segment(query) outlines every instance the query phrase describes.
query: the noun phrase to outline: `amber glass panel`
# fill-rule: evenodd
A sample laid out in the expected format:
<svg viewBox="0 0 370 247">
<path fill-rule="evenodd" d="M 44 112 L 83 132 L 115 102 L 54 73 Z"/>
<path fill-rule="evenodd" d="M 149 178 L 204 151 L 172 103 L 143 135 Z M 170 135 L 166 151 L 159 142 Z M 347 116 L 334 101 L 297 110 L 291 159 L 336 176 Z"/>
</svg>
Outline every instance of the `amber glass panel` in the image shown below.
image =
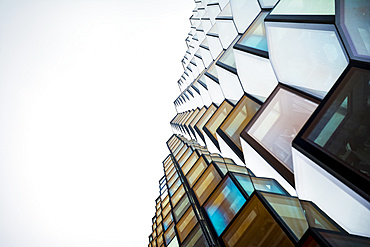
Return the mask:
<svg viewBox="0 0 370 247">
<path fill-rule="evenodd" d="M 173 152 L 174 157 L 184 146 L 185 144 L 182 142 L 180 142 L 178 146 L 177 146 L 175 150 L 172 150 Z"/>
<path fill-rule="evenodd" d="M 279 183 L 278 183 L 274 180 L 267 178 L 262 178 L 252 177 L 251 179 L 256 190 L 267 192 L 269 192 L 278 194 L 287 195 L 287 194 L 282 188 Z"/>
<path fill-rule="evenodd" d="M 163 234 L 162 234 L 158 236 L 157 241 L 158 246 L 162 246 L 163 244 Z"/>
<path fill-rule="evenodd" d="M 165 173 L 167 176 L 166 177 L 168 178 L 168 174 L 171 172 L 174 167 L 174 165 L 172 162 L 168 167 L 166 171 L 165 169 Z"/>
<path fill-rule="evenodd" d="M 299 202 L 298 198 L 279 195 L 273 194 L 261 193 L 272 207 L 276 213 L 286 224 L 294 234 L 297 238 L 299 240 L 308 228 L 308 224 L 305 217 L 302 209 Z"/>
<path fill-rule="evenodd" d="M 156 220 L 157 227 L 162 221 L 162 217 L 163 216 L 159 215 Z"/>
<path fill-rule="evenodd" d="M 310 235 L 307 240 L 306 240 L 302 246 L 303 247 L 321 247 Z"/>
<path fill-rule="evenodd" d="M 196 162 L 198 158 L 198 156 L 196 152 L 193 152 L 191 156 L 190 157 L 182 167 L 181 169 L 182 169 L 184 175 L 186 175 Z"/>
<path fill-rule="evenodd" d="M 329 230 L 334 231 L 340 231 L 337 227 L 332 224 L 330 219 L 327 217 L 320 211 L 316 208 L 315 208 L 311 202 L 301 201 L 300 202 L 302 207 L 309 225 L 312 227 L 316 228 Z"/>
<path fill-rule="evenodd" d="M 171 179 L 174 174 L 175 174 L 176 170 L 174 166 L 173 165 L 173 169 L 168 173 L 166 177 L 167 179 L 168 182 L 170 178 Z"/>
<path fill-rule="evenodd" d="M 185 146 L 184 145 L 180 151 L 179 151 L 175 157 L 176 160 L 178 161 L 183 154 L 185 153 L 188 148 L 186 145 Z"/>
<path fill-rule="evenodd" d="M 162 212 L 162 215 L 165 216 L 169 213 L 171 209 L 170 204 L 167 204 L 164 208 Z"/>
<path fill-rule="evenodd" d="M 163 201 L 162 204 L 165 208 L 168 203 L 169 201 L 169 196 L 167 195 Z"/>
<path fill-rule="evenodd" d="M 294 246 L 287 236 L 256 196 L 254 195 L 225 233 L 222 238 L 227 247 L 261 246 Z"/>
<path fill-rule="evenodd" d="M 202 247 L 207 246 L 205 238 L 199 224 L 197 224 L 194 228 L 194 229 L 189 235 L 186 240 L 182 243 L 182 247 Z"/>
<path fill-rule="evenodd" d="M 178 163 L 181 168 L 185 163 L 192 153 L 191 147 L 190 149 L 189 147 L 179 160 Z"/>
<path fill-rule="evenodd" d="M 172 214 L 169 214 L 164 218 L 163 223 L 164 231 L 166 231 L 173 221 Z"/>
<path fill-rule="evenodd" d="M 154 239 L 152 243 L 152 245 L 153 247 L 157 247 L 156 239 Z"/>
<path fill-rule="evenodd" d="M 178 174 L 176 171 L 173 176 L 169 179 L 168 183 L 168 187 L 171 187 L 175 182 L 178 178 Z"/>
<path fill-rule="evenodd" d="M 203 107 L 192 121 L 191 120 L 190 127 L 194 128 L 194 127 L 199 120 L 207 110 L 207 108 L 205 107 Z"/>
<path fill-rule="evenodd" d="M 221 105 L 206 124 L 205 127 L 205 129 L 206 127 L 217 141 L 216 133 L 217 129 L 221 124 L 234 107 L 229 103 L 226 101 L 224 101 Z"/>
<path fill-rule="evenodd" d="M 197 223 L 197 219 L 193 210 L 192 207 L 190 207 L 183 216 L 176 226 L 178 231 L 180 242 L 182 242 L 190 232 L 196 224 Z"/>
<path fill-rule="evenodd" d="M 162 210 L 160 209 L 159 208 L 156 212 L 157 217 L 161 214 Z"/>
<path fill-rule="evenodd" d="M 164 165 L 165 171 L 168 170 L 169 167 L 172 163 L 172 161 L 170 157 L 169 157 L 165 160 Z"/>
<path fill-rule="evenodd" d="M 165 243 L 168 245 L 175 235 L 174 226 L 174 224 L 172 224 L 167 230 L 164 235 L 165 239 Z"/>
<path fill-rule="evenodd" d="M 198 160 L 186 176 L 188 182 L 191 187 L 193 187 L 193 186 L 197 180 L 202 174 L 203 171 L 207 168 L 207 164 L 203 157 L 200 157 Z"/>
<path fill-rule="evenodd" d="M 162 232 L 163 230 L 162 224 L 159 224 L 156 230 L 157 232 L 158 237 Z"/>
<path fill-rule="evenodd" d="M 178 202 L 185 193 L 185 191 L 183 185 L 180 186 L 180 187 L 171 198 L 171 201 L 174 208 Z"/>
<path fill-rule="evenodd" d="M 248 171 L 246 167 L 244 166 L 235 165 L 231 164 L 226 164 L 226 167 L 228 171 L 235 172 L 239 173 L 248 174 Z"/>
<path fill-rule="evenodd" d="M 188 119 L 185 123 L 184 125 L 189 126 L 191 122 L 192 122 L 199 112 L 200 111 L 199 109 L 195 109 L 193 113 Z"/>
<path fill-rule="evenodd" d="M 221 177 L 213 165 L 212 163 L 206 170 L 199 180 L 196 183 L 193 188 L 193 190 L 198 199 L 200 205 L 204 205 L 203 204 L 208 197 L 213 191 L 221 180 L 222 180 Z"/>
<path fill-rule="evenodd" d="M 243 130 L 260 107 L 260 105 L 247 97 L 243 96 L 242 98 L 227 118 L 222 124 L 220 128 L 233 142 L 237 146 L 238 146 L 240 150 L 242 149 L 240 139 L 240 135 Z"/>
<path fill-rule="evenodd" d="M 153 238 L 153 239 L 157 237 L 156 231 L 154 230 L 152 234 Z"/>
<path fill-rule="evenodd" d="M 212 104 L 205 113 L 202 117 L 197 123 L 196 125 L 199 130 L 202 131 L 204 126 L 207 122 L 212 116 L 217 109 L 215 105 Z"/>
<path fill-rule="evenodd" d="M 177 223 L 184 214 L 190 205 L 190 202 L 187 196 L 188 195 L 184 195 L 173 210 L 173 213 L 176 221 Z"/>
<path fill-rule="evenodd" d="M 243 196 L 230 177 L 226 177 L 217 189 L 213 193 L 207 202 L 205 203 L 204 208 L 218 236 L 222 233 L 232 219 L 246 201 L 246 200 Z"/>
</svg>

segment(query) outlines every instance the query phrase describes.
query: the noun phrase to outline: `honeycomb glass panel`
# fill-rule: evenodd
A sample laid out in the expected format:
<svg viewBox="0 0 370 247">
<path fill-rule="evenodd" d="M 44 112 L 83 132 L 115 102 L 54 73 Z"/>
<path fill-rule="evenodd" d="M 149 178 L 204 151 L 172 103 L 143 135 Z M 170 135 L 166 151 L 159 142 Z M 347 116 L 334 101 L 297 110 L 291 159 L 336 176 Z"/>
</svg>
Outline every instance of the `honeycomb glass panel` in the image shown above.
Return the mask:
<svg viewBox="0 0 370 247">
<path fill-rule="evenodd" d="M 370 180 L 370 98 L 370 71 L 363 69 L 352 67 L 340 85 L 317 115 L 302 137 L 348 168 L 354 171 L 359 175 L 364 177 Z"/>
<path fill-rule="evenodd" d="M 265 178 L 252 177 L 252 182 L 256 190 L 267 192 L 275 193 L 278 194 L 287 195 L 287 191 L 286 193 L 282 187 L 281 187 L 279 183 L 278 183 L 274 180 L 273 179 Z"/>
<path fill-rule="evenodd" d="M 305 217 L 302 209 L 299 202 L 298 198 L 273 194 L 261 193 L 271 206 L 279 217 L 282 219 L 294 234 L 298 240 L 300 239 L 308 228 L 308 224 Z"/>
<path fill-rule="evenodd" d="M 240 150 L 242 149 L 240 139 L 240 134 L 260 107 L 260 105 L 255 102 L 244 95 L 237 105 L 231 112 L 230 114 L 220 127 L 220 128 L 233 142 Z"/>
<path fill-rule="evenodd" d="M 268 52 L 268 48 L 266 34 L 264 22 L 265 17 L 267 16 L 269 12 L 267 11 L 262 11 L 245 33 L 237 44 L 248 47 Z"/>
<path fill-rule="evenodd" d="M 269 48 L 269 57 L 276 74 L 279 81 L 301 89 L 322 99 L 332 87 L 348 64 L 348 59 L 345 52 L 334 25 L 324 24 L 292 23 L 284 22 L 265 22 L 266 29 Z"/>
<path fill-rule="evenodd" d="M 369 62 L 370 62 L 370 16 L 369 12 L 370 6 L 370 2 L 366 0 L 352 1 L 354 0 L 339 0 L 339 27 L 343 30 L 348 42 L 350 47 L 349 47 L 356 58 Z"/>
<path fill-rule="evenodd" d="M 218 236 L 222 233 L 229 223 L 233 218 L 246 201 L 246 200 L 243 196 L 230 177 L 226 177 L 224 180 L 207 201 L 204 206 L 204 208 Z"/>
<path fill-rule="evenodd" d="M 185 193 L 185 190 L 182 184 L 179 188 L 171 198 L 172 206 L 175 207 L 178 202 Z"/>
<path fill-rule="evenodd" d="M 224 101 L 221 105 L 206 124 L 205 127 L 205 129 L 206 127 L 217 141 L 216 133 L 217 129 L 221 124 L 234 107 L 229 103 L 226 101 Z"/>
<path fill-rule="evenodd" d="M 173 210 L 173 213 L 176 221 L 177 223 L 184 214 L 189 207 L 190 206 L 190 202 L 187 196 L 185 194 Z"/>
<path fill-rule="evenodd" d="M 180 221 L 176 225 L 179 236 L 180 242 L 182 242 L 188 235 L 193 228 L 197 223 L 197 219 L 193 210 L 192 207 L 190 207 L 183 216 Z"/>
<path fill-rule="evenodd" d="M 304 201 L 300 201 L 300 203 L 305 214 L 307 220 L 310 227 L 321 229 L 323 229 L 340 232 L 341 231 L 339 228 L 334 225 L 329 217 L 325 215 L 322 211 L 317 208 L 310 202 Z"/>
<path fill-rule="evenodd" d="M 182 169 L 184 175 L 186 175 L 193 166 L 197 161 L 198 160 L 198 156 L 196 152 L 193 152 L 182 167 L 181 169 Z"/>
<path fill-rule="evenodd" d="M 255 195 L 251 199 L 225 233 L 222 238 L 227 247 L 261 246 L 294 246 L 294 245 L 268 211 Z"/>
<path fill-rule="evenodd" d="M 335 15 L 335 0 L 323 0 L 325 1 L 319 0 L 281 0 L 276 6 L 271 13 L 273 15 Z"/>
<path fill-rule="evenodd" d="M 200 205 L 204 205 L 203 204 L 208 197 L 221 180 L 221 176 L 218 173 L 212 163 L 206 170 L 201 177 L 196 183 L 193 188 L 193 190 L 198 199 Z"/>
<path fill-rule="evenodd" d="M 186 176 L 188 182 L 191 188 L 197 180 L 202 174 L 205 169 L 207 168 L 207 164 L 204 159 L 203 157 L 200 157 L 193 167 L 191 169 Z"/>
<path fill-rule="evenodd" d="M 293 173 L 293 166 L 291 145 L 294 138 L 315 109 L 317 104 L 282 88 L 278 88 L 273 97 L 268 103 L 251 127 L 249 128 L 248 133 L 250 135 L 265 148 L 276 158 L 288 168 Z"/>
<path fill-rule="evenodd" d="M 194 228 L 192 231 L 182 244 L 182 247 L 202 247 L 207 246 L 206 241 L 200 226 L 199 223 L 194 227 Z"/>
<path fill-rule="evenodd" d="M 172 215 L 171 213 L 169 214 L 165 217 L 163 221 L 163 225 L 164 231 L 166 231 L 173 221 Z"/>
<path fill-rule="evenodd" d="M 165 242 L 167 246 L 174 237 L 175 237 L 174 224 L 172 224 L 167 230 L 164 234 Z"/>
</svg>

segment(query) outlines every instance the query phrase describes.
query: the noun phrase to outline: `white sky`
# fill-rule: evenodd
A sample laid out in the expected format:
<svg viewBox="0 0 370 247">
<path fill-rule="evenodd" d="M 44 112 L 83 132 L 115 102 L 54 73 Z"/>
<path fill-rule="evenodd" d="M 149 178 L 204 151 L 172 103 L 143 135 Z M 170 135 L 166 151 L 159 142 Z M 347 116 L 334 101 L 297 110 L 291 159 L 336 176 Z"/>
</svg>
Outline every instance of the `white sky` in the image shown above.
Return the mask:
<svg viewBox="0 0 370 247">
<path fill-rule="evenodd" d="M 190 29 L 189 18 L 195 3 L 191 0 L 0 0 L 0 247 L 110 246 L 147 246 L 151 227 L 151 220 L 155 212 L 155 200 L 159 194 L 158 181 L 163 175 L 162 162 L 169 153 L 165 143 L 172 133 L 169 122 L 175 115 L 174 100 L 180 93 L 176 82 L 182 74 L 181 58 L 186 52 L 185 38 Z"/>
</svg>

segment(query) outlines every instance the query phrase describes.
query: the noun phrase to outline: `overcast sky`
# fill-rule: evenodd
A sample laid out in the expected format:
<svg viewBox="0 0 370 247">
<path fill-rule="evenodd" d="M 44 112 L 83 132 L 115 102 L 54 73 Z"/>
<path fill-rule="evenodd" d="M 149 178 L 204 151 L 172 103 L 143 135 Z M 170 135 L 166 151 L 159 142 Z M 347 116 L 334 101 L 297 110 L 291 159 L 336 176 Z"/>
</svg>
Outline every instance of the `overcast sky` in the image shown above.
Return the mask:
<svg viewBox="0 0 370 247">
<path fill-rule="evenodd" d="M 181 59 L 186 50 L 185 39 L 190 29 L 189 17 L 194 6 L 193 0 L 0 0 L 0 247 L 110 246 L 147 246 L 151 227 L 151 220 L 155 212 L 155 200 L 159 194 L 158 181 L 163 175 L 162 162 L 169 153 L 165 143 L 172 134 L 169 122 L 176 114 L 173 102 L 179 94 L 177 82 L 182 72 Z"/>
</svg>

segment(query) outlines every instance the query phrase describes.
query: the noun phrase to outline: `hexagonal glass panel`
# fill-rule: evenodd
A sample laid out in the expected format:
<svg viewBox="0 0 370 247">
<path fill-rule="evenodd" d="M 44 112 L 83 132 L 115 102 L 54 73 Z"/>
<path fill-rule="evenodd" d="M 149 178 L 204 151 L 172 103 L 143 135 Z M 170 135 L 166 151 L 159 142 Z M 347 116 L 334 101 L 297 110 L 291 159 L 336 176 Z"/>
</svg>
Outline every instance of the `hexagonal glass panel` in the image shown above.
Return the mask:
<svg viewBox="0 0 370 247">
<path fill-rule="evenodd" d="M 335 28 L 334 25 L 322 24 L 292 23 L 282 22 L 265 22 L 269 47 L 269 57 L 279 81 L 293 86 L 305 91 L 322 99 L 332 87 L 348 64 L 348 59 Z"/>
</svg>

